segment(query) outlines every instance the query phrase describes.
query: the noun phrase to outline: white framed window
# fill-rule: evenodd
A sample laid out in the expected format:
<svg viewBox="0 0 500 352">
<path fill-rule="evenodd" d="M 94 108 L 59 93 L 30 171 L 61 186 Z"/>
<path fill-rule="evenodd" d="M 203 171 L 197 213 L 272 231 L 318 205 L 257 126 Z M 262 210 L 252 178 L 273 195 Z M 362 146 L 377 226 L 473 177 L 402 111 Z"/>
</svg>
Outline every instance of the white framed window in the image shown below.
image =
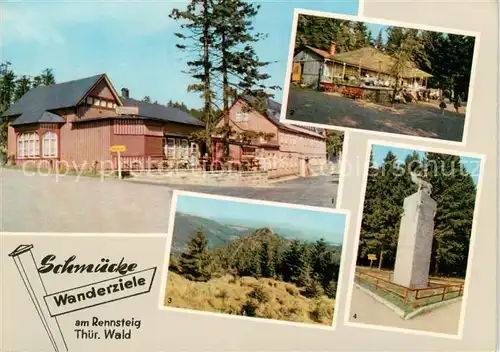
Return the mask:
<svg viewBox="0 0 500 352">
<path fill-rule="evenodd" d="M 100 104 L 100 99 L 96 98 L 93 98 L 93 105 L 99 106 Z"/>
<path fill-rule="evenodd" d="M 180 142 L 181 140 L 180 150 L 181 158 L 184 158 L 188 156 L 189 145 L 187 139 L 181 139 Z"/>
<path fill-rule="evenodd" d="M 167 151 L 166 155 L 167 159 L 170 159 L 175 157 L 175 139 L 173 138 L 167 138 L 167 143 L 166 147 Z"/>
<path fill-rule="evenodd" d="M 107 104 L 107 108 L 113 108 L 113 102 L 108 101 Z"/>
<path fill-rule="evenodd" d="M 25 157 L 24 140 L 24 134 L 22 134 L 18 136 L 18 145 L 17 156 L 18 158 L 22 158 Z"/>
<path fill-rule="evenodd" d="M 48 131 L 43 134 L 42 143 L 42 149 L 43 157 L 47 157 L 49 158 L 53 157 L 57 157 L 57 145 L 58 147 L 57 134 L 52 131 Z"/>
<path fill-rule="evenodd" d="M 198 152 L 199 148 L 197 143 L 192 142 L 191 144 L 190 151 L 190 152 L 196 156 L 198 155 Z"/>
<path fill-rule="evenodd" d="M 244 146 L 243 145 L 242 152 L 244 156 L 255 156 L 256 154 L 256 148 L 252 147 Z"/>
<path fill-rule="evenodd" d="M 175 141 L 175 157 L 176 159 L 180 159 L 181 157 L 181 140 L 176 138 Z"/>
<path fill-rule="evenodd" d="M 40 156 L 40 142 L 38 133 L 34 132 L 28 133 L 23 133 L 18 136 L 17 155 L 18 158 L 35 158 Z"/>
<path fill-rule="evenodd" d="M 100 102 L 100 106 L 102 107 L 106 107 L 107 102 L 106 101 L 101 99 Z"/>
<path fill-rule="evenodd" d="M 190 151 L 194 153 L 198 153 L 198 146 L 195 142 L 190 144 L 186 138 L 182 138 L 168 137 L 166 140 L 166 145 L 164 146 L 167 159 L 178 159 L 187 158 Z"/>
<path fill-rule="evenodd" d="M 117 104 L 115 103 L 113 103 L 112 106 L 115 110 L 117 106 Z"/>
<path fill-rule="evenodd" d="M 91 97 L 87 97 L 86 99 L 86 103 L 90 105 L 94 104 L 93 103 L 93 98 Z"/>
<path fill-rule="evenodd" d="M 236 113 L 236 121 L 239 122 L 247 122 L 248 120 L 248 113 L 240 111 Z"/>
</svg>

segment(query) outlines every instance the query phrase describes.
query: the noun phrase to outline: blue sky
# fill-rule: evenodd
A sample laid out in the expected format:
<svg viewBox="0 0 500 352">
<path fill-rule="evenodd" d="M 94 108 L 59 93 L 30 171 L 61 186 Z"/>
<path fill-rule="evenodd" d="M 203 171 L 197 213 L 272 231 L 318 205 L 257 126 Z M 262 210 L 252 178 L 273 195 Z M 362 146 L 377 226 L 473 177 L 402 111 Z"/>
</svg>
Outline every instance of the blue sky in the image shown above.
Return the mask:
<svg viewBox="0 0 500 352">
<path fill-rule="evenodd" d="M 399 162 L 404 162 L 405 158 L 416 151 L 419 155 L 422 160 L 426 152 L 414 150 L 377 145 L 373 145 L 372 150 L 373 151 L 374 163 L 377 165 L 382 165 L 384 159 L 390 150 L 397 158 Z M 477 187 L 479 176 L 479 172 L 480 164 L 481 160 L 477 158 L 467 157 L 461 157 L 461 162 L 472 177 Z"/>
<path fill-rule="evenodd" d="M 106 72 L 118 91 L 123 87 L 129 88 L 132 97 L 141 98 L 147 95 L 161 103 L 171 100 L 182 101 L 191 107 L 201 107 L 200 100 L 196 93 L 188 93 L 186 89 L 191 80 L 181 71 L 186 69 L 184 56 L 174 45 L 180 41 L 173 35 L 179 28 L 178 23 L 167 17 L 173 8 L 184 8 L 187 2 L 175 1 L 130 0 L 112 1 L 48 1 L 44 0 L 20 1 L 5 0 L 2 4 L 2 61 L 9 61 L 17 74 L 35 75 L 47 68 L 53 68 L 58 82 L 71 80 Z M 298 8 L 354 15 L 358 12 L 358 2 L 354 0 L 343 1 L 305 0 L 299 1 L 278 0 L 260 2 L 261 8 L 254 24 L 256 31 L 269 33 L 269 38 L 255 46 L 261 61 L 278 61 L 266 70 L 271 76 L 269 84 L 282 86 L 285 80 L 286 68 L 290 39 L 293 9 Z M 282 92 L 277 92 L 276 99 L 281 102 Z"/>
<path fill-rule="evenodd" d="M 374 40 L 377 38 L 379 32 L 382 31 L 382 38 L 384 42 L 387 40 L 387 36 L 386 29 L 390 26 L 377 24 L 371 23 L 365 23 L 367 27 L 371 32 L 372 36 Z"/>
<path fill-rule="evenodd" d="M 313 241 L 325 236 L 325 234 L 331 234 L 331 237 L 324 239 L 330 242 L 339 243 L 343 243 L 343 236 L 346 224 L 346 215 L 335 213 L 267 205 L 215 199 L 192 196 L 180 195 L 177 201 L 177 211 L 197 216 L 231 223 L 231 225 L 238 225 L 252 227 L 258 226 L 267 227 L 284 227 L 312 235 L 310 239 Z"/>
</svg>

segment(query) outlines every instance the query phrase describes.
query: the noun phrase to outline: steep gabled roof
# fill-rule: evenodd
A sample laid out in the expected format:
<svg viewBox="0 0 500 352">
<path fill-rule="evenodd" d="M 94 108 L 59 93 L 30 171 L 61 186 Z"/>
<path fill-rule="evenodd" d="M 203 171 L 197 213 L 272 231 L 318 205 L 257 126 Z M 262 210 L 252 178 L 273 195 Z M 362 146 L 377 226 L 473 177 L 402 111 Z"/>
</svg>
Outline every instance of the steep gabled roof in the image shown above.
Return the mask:
<svg viewBox="0 0 500 352">
<path fill-rule="evenodd" d="M 265 103 L 267 108 L 266 111 L 266 116 L 275 124 L 280 128 L 298 133 L 307 134 L 319 138 L 324 138 L 322 133 L 322 129 L 318 129 L 313 127 L 309 127 L 299 126 L 291 124 L 285 124 L 280 121 L 281 108 L 282 106 L 281 104 L 269 98 Z M 244 95 L 241 98 L 247 102 L 251 102 L 258 98 L 256 98 L 248 95 Z"/>
<path fill-rule="evenodd" d="M 199 126 L 204 126 L 204 123 L 196 118 L 185 112 L 181 110 L 176 108 L 168 107 L 164 105 L 141 101 L 129 98 L 125 98 L 121 100 L 125 106 L 138 107 L 138 115 L 142 118 L 148 118 L 177 123 L 184 124 Z"/>
<path fill-rule="evenodd" d="M 6 111 L 2 116 L 9 116 L 20 115 L 28 111 L 45 111 L 54 110 L 76 106 L 85 96 L 102 78 L 106 77 L 105 73 L 90 77 L 56 84 L 48 86 L 42 86 L 31 89 L 26 93 Z"/>
<path fill-rule="evenodd" d="M 61 116 L 45 111 L 27 111 L 23 113 L 12 122 L 12 126 L 27 124 L 36 123 L 65 123 L 65 120 Z"/>
<path fill-rule="evenodd" d="M 321 49 L 316 48 L 309 46 L 304 46 L 308 49 L 319 55 L 324 58 L 333 60 L 334 56 L 330 55 L 329 52 Z"/>
</svg>

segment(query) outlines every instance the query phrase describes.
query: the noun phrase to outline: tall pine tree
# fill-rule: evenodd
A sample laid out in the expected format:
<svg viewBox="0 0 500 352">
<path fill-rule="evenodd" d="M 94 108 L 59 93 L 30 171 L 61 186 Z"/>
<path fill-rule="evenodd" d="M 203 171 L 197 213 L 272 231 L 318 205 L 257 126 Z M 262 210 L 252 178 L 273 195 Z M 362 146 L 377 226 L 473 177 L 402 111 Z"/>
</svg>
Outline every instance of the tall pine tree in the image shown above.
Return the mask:
<svg viewBox="0 0 500 352">
<path fill-rule="evenodd" d="M 290 282 L 298 284 L 300 280 L 300 278 L 304 276 L 307 270 L 308 266 L 307 257 L 306 258 L 305 248 L 299 241 L 295 240 L 290 245 L 284 256 L 282 268 L 283 272 L 283 276 L 284 280 Z"/>
<path fill-rule="evenodd" d="M 459 156 L 431 153 L 426 153 L 424 164 L 426 177 L 432 186 L 432 197 L 437 203 L 437 207 L 435 219 L 433 251 L 431 262 L 431 272 L 435 275 L 443 275 L 464 276 L 466 271 L 476 194 L 476 187 L 471 176 L 465 169 L 462 164 Z"/>
<path fill-rule="evenodd" d="M 232 132 L 229 121 L 229 114 L 230 100 L 241 91 L 249 95 L 258 95 L 264 93 L 263 81 L 269 78 L 268 74 L 262 73 L 261 69 L 269 64 L 269 62 L 262 62 L 258 59 L 253 45 L 267 36 L 261 33 L 254 33 L 253 22 L 260 6 L 253 3 L 241 0 L 218 0 L 214 6 L 214 38 L 213 45 L 216 52 L 214 63 L 214 70 L 221 75 L 216 82 L 220 82 L 220 87 L 222 91 L 222 115 L 224 119 L 224 128 L 220 131 L 223 136 L 225 160 L 229 158 L 229 142 Z"/>
<path fill-rule="evenodd" d="M 179 267 L 181 274 L 191 281 L 207 281 L 211 278 L 211 274 L 209 266 L 209 257 L 207 249 L 208 241 L 201 227 L 187 243 L 188 248 L 187 252 L 181 254 L 179 261 Z"/>
<path fill-rule="evenodd" d="M 203 114 L 204 112 L 206 129 L 200 139 L 204 139 L 209 157 L 212 152 L 212 133 L 214 121 L 213 106 L 213 101 L 214 93 L 212 85 L 213 61 L 212 45 L 214 38 L 214 24 L 217 20 L 214 13 L 214 5 L 213 0 L 191 0 L 188 4 L 185 10 L 175 9 L 171 12 L 170 17 L 175 20 L 185 22 L 180 25 L 185 33 L 176 33 L 176 36 L 186 42 L 186 44 L 176 44 L 177 48 L 184 51 L 187 55 L 191 55 L 187 62 L 189 69 L 187 73 L 198 82 L 188 87 L 188 91 L 192 91 L 200 93 L 204 103 Z"/>
<path fill-rule="evenodd" d="M 14 94 L 14 101 L 15 101 L 19 100 L 22 96 L 30 90 L 31 86 L 31 80 L 29 76 L 23 75 L 16 80 L 16 86 Z"/>
<path fill-rule="evenodd" d="M 272 278 L 276 277 L 276 265 L 273 248 L 268 241 L 264 241 L 261 246 L 260 254 L 262 273 L 264 277 Z"/>
</svg>

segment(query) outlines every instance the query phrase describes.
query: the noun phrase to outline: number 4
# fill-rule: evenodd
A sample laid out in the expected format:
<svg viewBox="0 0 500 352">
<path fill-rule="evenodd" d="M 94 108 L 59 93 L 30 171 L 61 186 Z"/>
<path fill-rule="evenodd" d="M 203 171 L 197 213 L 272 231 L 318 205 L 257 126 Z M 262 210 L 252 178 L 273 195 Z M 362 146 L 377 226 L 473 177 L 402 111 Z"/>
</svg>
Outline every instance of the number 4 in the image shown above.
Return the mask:
<svg viewBox="0 0 500 352">
<path fill-rule="evenodd" d="M 357 319 L 357 315 L 356 312 L 353 316 L 354 319 Z"/>
</svg>

